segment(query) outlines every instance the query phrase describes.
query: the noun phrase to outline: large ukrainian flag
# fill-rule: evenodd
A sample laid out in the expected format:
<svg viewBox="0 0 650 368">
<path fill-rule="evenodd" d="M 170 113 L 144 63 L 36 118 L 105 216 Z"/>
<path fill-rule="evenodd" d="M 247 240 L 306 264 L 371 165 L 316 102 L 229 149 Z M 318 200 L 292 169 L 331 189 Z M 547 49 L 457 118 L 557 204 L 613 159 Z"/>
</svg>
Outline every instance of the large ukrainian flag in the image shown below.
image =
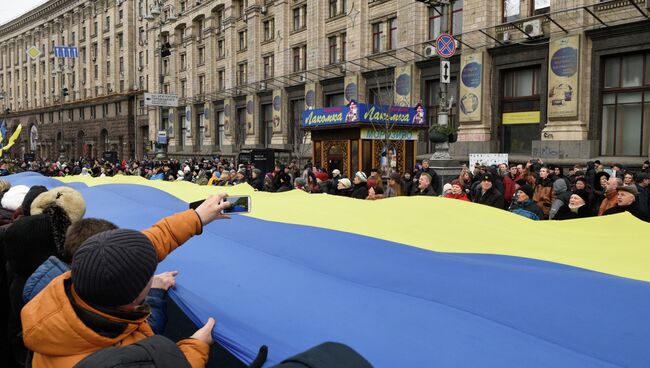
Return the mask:
<svg viewBox="0 0 650 368">
<path fill-rule="evenodd" d="M 154 182 L 135 177 L 95 178 L 71 177 L 60 179 L 81 191 L 88 202 L 87 217 L 103 217 L 123 227 L 143 229 L 165 216 L 187 208 L 187 203 L 226 189 L 229 194 L 250 194 L 253 198 L 251 215 L 215 222 L 165 260 L 159 270 L 180 270 L 172 297 L 197 324 L 212 316 L 218 320 L 214 338 L 245 362 L 252 360 L 261 344 L 269 345 L 269 365 L 324 341 L 338 341 L 352 346 L 378 367 L 650 367 L 650 226 L 627 214 L 561 222 L 536 222 L 485 206 L 438 198 L 398 198 L 372 202 L 294 192 L 280 194 L 253 192 L 250 187 L 203 187 L 184 182 Z M 8 177 L 13 184 L 57 186 L 61 182 L 31 173 Z"/>
</svg>

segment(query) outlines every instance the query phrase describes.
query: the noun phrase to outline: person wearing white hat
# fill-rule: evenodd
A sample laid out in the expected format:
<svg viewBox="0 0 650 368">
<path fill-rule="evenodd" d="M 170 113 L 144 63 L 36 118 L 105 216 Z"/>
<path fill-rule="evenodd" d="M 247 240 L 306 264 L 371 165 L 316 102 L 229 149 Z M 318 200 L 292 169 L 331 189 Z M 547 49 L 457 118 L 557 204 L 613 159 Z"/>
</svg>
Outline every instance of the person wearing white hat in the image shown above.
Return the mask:
<svg viewBox="0 0 650 368">
<path fill-rule="evenodd" d="M 366 199 L 368 197 L 367 178 L 366 174 L 362 171 L 358 171 L 355 175 L 353 180 L 354 188 L 351 194 L 352 198 L 362 199 Z"/>
</svg>

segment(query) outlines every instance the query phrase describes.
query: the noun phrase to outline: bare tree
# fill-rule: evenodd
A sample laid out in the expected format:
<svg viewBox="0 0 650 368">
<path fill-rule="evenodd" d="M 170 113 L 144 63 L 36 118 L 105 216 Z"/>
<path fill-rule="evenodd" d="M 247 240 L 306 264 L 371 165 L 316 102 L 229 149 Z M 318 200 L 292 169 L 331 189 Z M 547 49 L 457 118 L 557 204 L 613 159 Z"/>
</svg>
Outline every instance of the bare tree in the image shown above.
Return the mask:
<svg viewBox="0 0 650 368">
<path fill-rule="evenodd" d="M 303 166 L 302 165 L 303 158 L 308 156 L 309 152 L 309 147 L 307 144 L 307 140 L 308 136 L 307 131 L 302 128 L 302 117 L 299 118 L 295 119 L 288 124 L 288 135 L 291 146 L 292 153 L 295 157 L 299 166 Z"/>
<path fill-rule="evenodd" d="M 392 79 L 392 75 L 387 68 L 384 72 L 384 77 L 386 80 L 383 88 L 380 84 L 379 70 L 374 72 L 375 76 L 377 99 L 378 103 L 368 108 L 379 109 L 379 119 L 371 119 L 372 128 L 375 134 L 381 134 L 380 165 L 379 169 L 384 177 L 388 177 L 396 170 L 391 167 L 391 155 L 397 155 L 397 149 L 392 146 L 392 142 L 390 138 L 392 130 L 396 126 L 396 122 L 393 118 L 393 113 L 390 107 L 395 106 L 395 90 L 389 86 L 393 86 Z M 385 155 L 385 165 L 382 165 L 382 155 Z"/>
<path fill-rule="evenodd" d="M 232 126 L 233 132 L 233 140 L 236 151 L 236 153 L 240 153 L 242 149 L 245 144 L 247 134 L 246 127 L 246 121 L 238 121 L 241 119 L 237 119 Z"/>
</svg>

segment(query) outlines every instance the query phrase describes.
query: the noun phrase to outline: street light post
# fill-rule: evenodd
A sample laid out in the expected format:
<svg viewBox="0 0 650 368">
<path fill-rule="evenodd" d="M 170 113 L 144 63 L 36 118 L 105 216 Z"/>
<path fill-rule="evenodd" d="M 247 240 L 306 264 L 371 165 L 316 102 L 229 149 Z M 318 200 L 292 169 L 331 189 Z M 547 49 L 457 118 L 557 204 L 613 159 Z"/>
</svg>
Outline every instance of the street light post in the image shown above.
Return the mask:
<svg viewBox="0 0 650 368">
<path fill-rule="evenodd" d="M 161 2 L 157 0 L 154 0 L 154 3 L 150 6 L 149 13 L 144 17 L 148 21 L 153 21 L 158 20 L 158 32 L 157 36 L 158 46 L 158 92 L 162 94 L 164 91 L 163 57 L 170 56 L 169 45 L 167 44 L 163 44 L 163 31 L 162 27 L 167 19 L 172 22 L 176 20 L 174 13 L 175 9 L 173 5 L 169 5 L 170 10 L 170 14 L 165 20 L 162 14 Z M 156 159 L 164 159 L 167 155 L 167 143 L 163 147 L 156 141 Z M 163 106 L 158 106 L 158 125 L 156 131 L 156 138 L 158 135 L 158 131 L 163 130 Z"/>
<path fill-rule="evenodd" d="M 66 68 L 63 57 L 61 59 L 59 65 L 54 67 L 53 71 L 59 75 L 60 82 L 59 105 L 60 138 L 59 153 L 58 162 L 66 162 L 66 157 L 65 155 L 66 149 L 64 141 L 64 130 L 63 117 L 64 119 L 63 107 L 65 98 L 68 94 L 68 91 L 64 83 L 64 75 L 66 72 Z"/>
</svg>

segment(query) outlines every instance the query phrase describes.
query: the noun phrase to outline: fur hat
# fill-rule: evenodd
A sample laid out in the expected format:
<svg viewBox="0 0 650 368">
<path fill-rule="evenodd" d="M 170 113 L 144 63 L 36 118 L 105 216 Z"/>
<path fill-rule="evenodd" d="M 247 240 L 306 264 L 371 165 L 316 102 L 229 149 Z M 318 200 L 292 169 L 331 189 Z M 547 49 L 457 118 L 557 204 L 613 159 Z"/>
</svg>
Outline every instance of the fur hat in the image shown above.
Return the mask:
<svg viewBox="0 0 650 368">
<path fill-rule="evenodd" d="M 443 185 L 443 193 L 445 193 L 452 190 L 452 184 L 448 183 L 447 183 Z"/>
<path fill-rule="evenodd" d="M 61 208 L 68 216 L 71 222 L 75 222 L 79 220 L 84 216 L 86 209 L 85 201 L 81 193 L 76 190 L 69 187 L 61 186 L 63 187 L 58 187 L 41 194 L 32 202 L 31 209 L 31 214 L 34 215 L 39 214 L 44 212 L 45 208 L 51 205 L 55 205 Z"/>
<path fill-rule="evenodd" d="M 31 205 L 36 198 L 42 193 L 47 192 L 46 186 L 36 185 L 31 187 L 25 196 L 23 201 L 21 205 L 22 209 L 23 216 L 30 216 L 31 212 Z"/>
<path fill-rule="evenodd" d="M 332 176 L 335 177 L 340 176 L 341 174 L 339 169 L 334 169 L 332 172 Z"/>
<path fill-rule="evenodd" d="M 22 204 L 24 199 L 30 188 L 24 185 L 17 185 L 12 187 L 6 192 L 2 198 L 1 203 L 2 207 L 9 210 L 14 211 L 19 208 Z"/>
<path fill-rule="evenodd" d="M 347 178 L 341 178 L 338 183 L 342 185 L 345 189 L 349 189 L 351 187 L 351 183 L 349 179 Z"/>
<path fill-rule="evenodd" d="M 620 185 L 617 187 L 617 191 L 622 191 L 630 193 L 636 196 L 638 195 L 638 191 L 635 185 Z"/>
<path fill-rule="evenodd" d="M 361 171 L 359 171 L 354 175 L 357 177 L 362 181 L 360 182 L 367 182 L 367 177 L 365 173 Z"/>
</svg>

